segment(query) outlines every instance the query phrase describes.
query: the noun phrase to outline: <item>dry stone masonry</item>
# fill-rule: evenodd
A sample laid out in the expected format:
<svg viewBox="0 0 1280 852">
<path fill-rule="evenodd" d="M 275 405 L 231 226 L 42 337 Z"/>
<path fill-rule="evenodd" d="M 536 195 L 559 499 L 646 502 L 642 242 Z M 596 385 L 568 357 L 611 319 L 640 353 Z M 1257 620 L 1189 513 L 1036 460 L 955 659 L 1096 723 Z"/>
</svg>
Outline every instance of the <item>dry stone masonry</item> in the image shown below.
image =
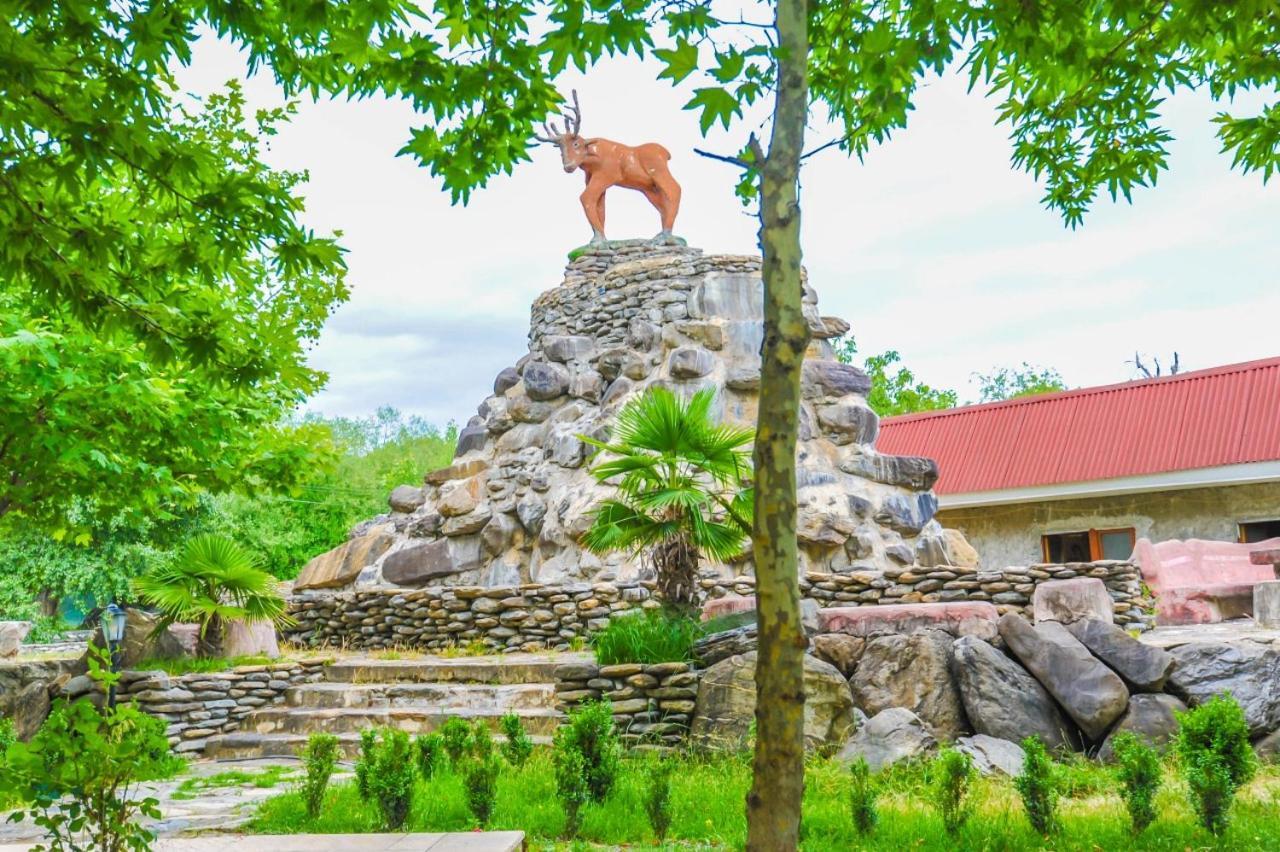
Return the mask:
<svg viewBox="0 0 1280 852">
<path fill-rule="evenodd" d="M 297 591 L 474 586 L 501 587 L 642 579 L 643 566 L 625 553 L 598 558 L 578 545 L 596 504 L 614 490 L 589 476 L 588 446 L 579 436 L 606 437 L 619 408 L 649 387 L 663 386 L 686 396 L 706 387 L 716 392 L 716 414 L 732 424 L 755 424 L 763 321 L 759 257 L 704 254 L 698 249 L 633 241 L 588 248 L 570 261 L 560 285 L 540 295 L 532 307 L 528 354 L 496 377 L 493 390 L 461 432 L 453 465 L 427 474 L 422 484 L 397 487 L 389 497 L 390 512 L 358 526 L 349 542 L 309 562 L 295 586 Z M 804 309 L 813 336 L 804 366 L 798 455 L 799 526 L 802 570 L 879 576 L 896 568 L 946 564 L 976 565 L 976 555 L 958 533 L 942 530 L 934 520 L 936 467 L 929 459 L 881 455 L 873 449 L 879 419 L 865 404 L 871 382 L 863 371 L 836 361 L 828 340 L 849 329 L 843 320 L 818 315 L 816 293 L 805 284 Z M 724 579 L 751 573 L 749 560 L 716 568 Z"/>
<path fill-rule="evenodd" d="M 698 693 L 699 676 L 688 663 L 674 662 L 644 665 L 636 664 L 600 665 L 589 662 L 561 664 L 554 672 L 557 707 L 565 713 L 586 702 L 604 699 L 609 700 L 615 724 L 624 742 L 631 745 L 642 744 L 669 747 L 682 745 L 686 740 Z"/>
</svg>

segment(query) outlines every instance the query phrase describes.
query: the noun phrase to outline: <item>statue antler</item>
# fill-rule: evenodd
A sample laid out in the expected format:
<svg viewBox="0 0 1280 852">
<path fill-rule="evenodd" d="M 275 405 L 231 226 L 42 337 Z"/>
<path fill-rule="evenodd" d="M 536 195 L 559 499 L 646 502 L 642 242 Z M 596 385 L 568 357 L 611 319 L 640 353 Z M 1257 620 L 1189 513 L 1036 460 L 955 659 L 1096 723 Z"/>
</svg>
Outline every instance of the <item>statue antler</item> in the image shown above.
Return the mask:
<svg viewBox="0 0 1280 852">
<path fill-rule="evenodd" d="M 566 127 L 572 127 L 568 135 L 579 135 L 581 123 L 581 114 L 576 89 L 571 90 L 573 105 L 567 108 L 572 109 L 573 115 L 572 120 L 565 114 Z"/>
<path fill-rule="evenodd" d="M 549 135 L 544 136 L 535 132 L 534 137 L 541 142 L 559 145 L 563 136 L 554 123 L 549 125 L 545 120 L 542 125 L 543 132 Z"/>
</svg>

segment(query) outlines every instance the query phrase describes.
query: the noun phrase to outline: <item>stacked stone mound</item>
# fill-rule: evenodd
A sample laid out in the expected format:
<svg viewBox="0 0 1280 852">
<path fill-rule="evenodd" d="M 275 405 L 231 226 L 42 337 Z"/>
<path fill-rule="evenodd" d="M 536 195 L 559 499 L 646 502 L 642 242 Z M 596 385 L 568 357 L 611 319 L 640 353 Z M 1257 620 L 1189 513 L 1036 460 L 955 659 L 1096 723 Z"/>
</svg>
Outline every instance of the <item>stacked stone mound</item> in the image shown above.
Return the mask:
<svg viewBox="0 0 1280 852">
<path fill-rule="evenodd" d="M 686 397 L 703 388 L 715 390 L 716 414 L 729 423 L 755 424 L 762 336 L 762 288 L 759 257 L 702 254 L 701 250 L 634 241 L 586 249 L 568 264 L 562 284 L 540 295 L 533 305 L 528 354 L 496 377 L 492 393 L 461 432 L 453 465 L 427 474 L 423 486 L 401 486 L 390 495 L 391 512 L 359 526 L 348 543 L 311 561 L 301 573 L 295 589 L 407 587 L 631 580 L 642 569 L 627 553 L 598 558 L 578 546 L 595 506 L 614 489 L 591 478 L 584 435 L 605 439 L 620 408 L 648 388 L 662 386 Z M 929 459 L 880 455 L 873 448 L 879 420 L 865 402 L 871 384 L 863 371 L 836 361 L 828 340 L 849 329 L 845 321 L 819 316 L 816 293 L 805 284 L 804 308 L 813 336 L 804 367 L 798 455 L 799 528 L 802 571 L 878 573 L 928 557 L 929 563 L 975 564 L 977 557 L 957 533 L 942 530 L 934 523 L 936 465 Z M 724 575 L 749 573 L 750 563 L 718 567 Z"/>
</svg>

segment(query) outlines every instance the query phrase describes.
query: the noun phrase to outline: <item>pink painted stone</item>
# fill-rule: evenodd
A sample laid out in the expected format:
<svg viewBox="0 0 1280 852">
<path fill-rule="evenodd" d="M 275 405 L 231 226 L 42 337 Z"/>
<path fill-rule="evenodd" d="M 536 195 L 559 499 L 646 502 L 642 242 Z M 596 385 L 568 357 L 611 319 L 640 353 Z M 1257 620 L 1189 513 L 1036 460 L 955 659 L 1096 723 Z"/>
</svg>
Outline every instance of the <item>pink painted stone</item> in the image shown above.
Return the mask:
<svg viewBox="0 0 1280 852">
<path fill-rule="evenodd" d="M 1048 581 L 1036 585 L 1032 599 L 1034 622 L 1056 621 L 1062 623 L 1069 623 L 1086 618 L 1096 619 L 1109 624 L 1114 623 L 1113 602 L 1102 580 L 1095 578 L 1072 578 L 1072 579 Z"/>
<path fill-rule="evenodd" d="M 705 603 L 702 608 L 701 620 L 705 622 L 718 617 L 756 609 L 756 602 L 754 594 L 747 596 L 731 594 L 723 597 L 710 600 Z"/>
<path fill-rule="evenodd" d="M 972 601 L 966 602 L 902 604 L 855 607 L 840 607 L 826 608 L 819 611 L 820 633 L 841 633 L 862 637 L 893 633 L 910 633 L 925 629 L 938 629 L 957 637 L 968 635 L 990 641 L 997 636 L 998 611 L 988 602 Z"/>
<path fill-rule="evenodd" d="M 1179 625 L 1217 622 L 1252 615 L 1254 585 L 1275 580 L 1275 570 L 1265 563 L 1259 564 L 1252 561 L 1252 551 L 1273 549 L 1277 542 L 1271 539 L 1261 545 L 1199 540 L 1152 542 L 1142 538 L 1137 542 L 1134 555 L 1146 583 L 1155 594 L 1157 603 L 1157 625 Z"/>
</svg>

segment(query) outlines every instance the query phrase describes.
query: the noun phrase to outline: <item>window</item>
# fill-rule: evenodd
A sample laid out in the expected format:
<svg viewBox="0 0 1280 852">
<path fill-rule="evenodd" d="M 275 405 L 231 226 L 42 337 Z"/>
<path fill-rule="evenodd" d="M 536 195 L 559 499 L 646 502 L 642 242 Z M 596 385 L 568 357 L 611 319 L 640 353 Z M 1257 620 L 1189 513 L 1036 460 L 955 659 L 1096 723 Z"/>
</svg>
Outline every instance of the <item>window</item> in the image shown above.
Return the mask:
<svg viewBox="0 0 1280 852">
<path fill-rule="evenodd" d="M 1134 528 L 1118 528 L 1042 535 L 1042 550 L 1045 563 L 1087 562 L 1104 559 L 1113 560 L 1125 560 L 1131 558 L 1135 540 Z"/>
<path fill-rule="evenodd" d="M 1262 541 L 1272 538 L 1280 537 L 1280 519 L 1238 523 L 1239 535 L 1239 542 L 1244 543 L 1253 543 Z"/>
</svg>

